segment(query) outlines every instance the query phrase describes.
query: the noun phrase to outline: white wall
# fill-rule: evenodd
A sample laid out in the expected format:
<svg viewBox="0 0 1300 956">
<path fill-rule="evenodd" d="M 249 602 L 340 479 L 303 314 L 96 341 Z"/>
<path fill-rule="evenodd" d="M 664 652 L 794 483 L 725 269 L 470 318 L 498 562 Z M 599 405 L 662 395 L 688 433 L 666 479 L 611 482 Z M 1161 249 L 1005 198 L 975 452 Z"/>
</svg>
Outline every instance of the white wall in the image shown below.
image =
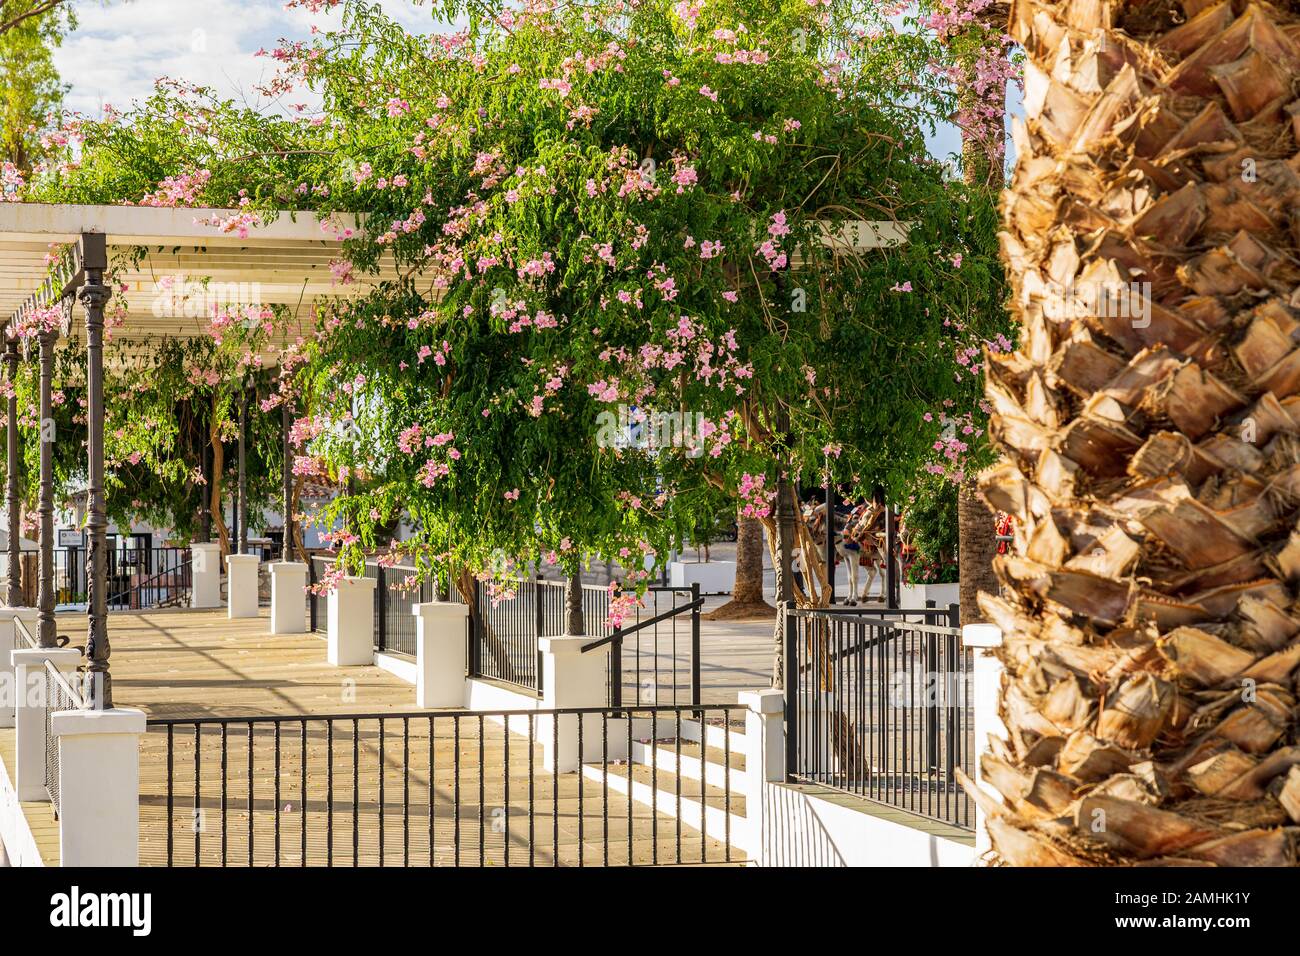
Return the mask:
<svg viewBox="0 0 1300 956">
<path fill-rule="evenodd" d="M 763 848 L 757 863 L 764 866 L 866 866 L 961 867 L 974 865 L 974 835 L 952 838 L 928 830 L 952 830 L 917 818 L 916 823 L 899 823 L 885 816 L 901 817 L 901 813 L 883 808 L 880 814 L 862 809 L 862 800 L 846 795 L 841 797 L 786 784 L 768 784 L 764 795 Z"/>
</svg>

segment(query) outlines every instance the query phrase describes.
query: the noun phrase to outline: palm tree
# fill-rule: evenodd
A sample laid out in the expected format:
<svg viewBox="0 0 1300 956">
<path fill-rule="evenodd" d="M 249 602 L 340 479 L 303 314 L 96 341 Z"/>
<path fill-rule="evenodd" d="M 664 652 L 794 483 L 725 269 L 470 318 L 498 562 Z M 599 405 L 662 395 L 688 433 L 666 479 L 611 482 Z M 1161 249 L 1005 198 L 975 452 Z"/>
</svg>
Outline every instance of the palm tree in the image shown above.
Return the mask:
<svg viewBox="0 0 1300 956">
<path fill-rule="evenodd" d="M 763 564 L 764 534 L 763 524 L 757 519 L 738 514 L 737 521 L 736 573 L 731 600 L 703 616 L 710 620 L 768 619 L 775 615 L 776 609 L 767 603 L 764 596 L 764 568 Z"/>
<path fill-rule="evenodd" d="M 1011 864 L 1136 863 L 1294 865 L 1300 809 L 1300 746 L 1296 745 L 1296 669 L 1300 661 L 1295 585 L 1300 579 L 1300 328 L 1297 139 L 1300 116 L 1292 82 L 1300 63 L 1300 18 L 1291 7 L 1252 2 L 1069 3 L 1020 0 L 1012 8 L 1010 33 L 1026 52 L 1025 121 L 1013 130 L 1017 164 L 1004 204 L 1003 249 L 1022 330 L 1020 351 L 990 362 L 986 394 L 995 411 L 992 432 L 1006 456 L 981 482 L 989 503 L 1017 518 L 1015 548 L 995 562 L 1004 595 L 982 595 L 981 608 L 1003 631 L 1007 677 L 1000 700 L 1008 737 L 983 758 L 984 775 L 1006 804 L 987 807 L 995 852 Z"/>
</svg>

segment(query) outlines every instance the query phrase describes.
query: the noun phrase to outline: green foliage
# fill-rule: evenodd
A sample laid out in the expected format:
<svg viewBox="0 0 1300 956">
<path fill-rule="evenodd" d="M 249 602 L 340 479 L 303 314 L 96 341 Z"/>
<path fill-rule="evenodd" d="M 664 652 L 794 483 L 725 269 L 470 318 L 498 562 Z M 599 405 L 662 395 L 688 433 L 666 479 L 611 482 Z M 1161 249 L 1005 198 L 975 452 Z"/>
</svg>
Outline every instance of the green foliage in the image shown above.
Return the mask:
<svg viewBox="0 0 1300 956">
<path fill-rule="evenodd" d="M 435 17 L 468 12 L 470 28 L 455 37 L 411 37 L 367 3 L 346 3 L 343 29 L 274 51 L 290 72 L 322 95 L 323 112 L 298 119 L 270 118 L 202 91 L 168 84 L 131 116 L 81 124 L 81 166 L 39 177 L 28 196 L 44 200 L 241 206 L 234 228 L 253 228 L 279 208 L 367 212 L 363 232 L 347 240 L 341 278 L 396 266 L 400 277 L 327 309 L 295 386 L 312 396 L 311 413 L 301 421 L 298 471 L 351 479 L 356 491 L 334 503 L 324 520 L 344 519 L 343 548 L 385 547 L 398 515 L 411 517 L 417 537 L 401 546 L 422 564 L 490 569 L 552 551 L 571 571 L 583 555 L 619 558 L 629 567 L 698 536 L 741 497 L 751 514 L 767 514 L 777 473 L 834 482 L 859 499 L 880 487 L 900 501 L 939 440 L 943 412 L 970 401 L 973 386 L 958 357 L 1004 329 L 993 210 L 926 155 L 924 134 L 954 107 L 942 73 L 929 67 L 946 53 L 920 30 L 895 30 L 872 5 L 812 7 L 804 0 L 723 0 L 698 7 L 651 0 L 636 5 L 572 4 L 547 13 L 504 13 L 485 5 L 434 4 Z M 859 252 L 822 241 L 858 221 L 901 223 L 907 243 Z M 686 433 L 652 448 L 629 447 L 626 420 L 676 414 Z"/>
<path fill-rule="evenodd" d="M 60 110 L 65 89 L 53 64 L 53 49 L 59 46 L 66 31 L 76 25 L 70 9 L 61 6 L 42 14 L 14 22 L 14 18 L 21 12 L 20 4 L 6 3 L 0 13 L 0 25 L 14 23 L 9 29 L 0 31 L 0 160 L 10 163 L 25 174 L 42 159 L 46 151 L 40 135 L 51 127 L 51 119 Z"/>
<path fill-rule="evenodd" d="M 908 570 L 907 581 L 914 584 L 955 582 L 958 578 L 957 558 L 959 553 L 957 486 L 940 475 L 924 474 L 917 479 L 905 503 L 905 520 L 909 541 L 916 551 L 915 558 Z"/>
</svg>

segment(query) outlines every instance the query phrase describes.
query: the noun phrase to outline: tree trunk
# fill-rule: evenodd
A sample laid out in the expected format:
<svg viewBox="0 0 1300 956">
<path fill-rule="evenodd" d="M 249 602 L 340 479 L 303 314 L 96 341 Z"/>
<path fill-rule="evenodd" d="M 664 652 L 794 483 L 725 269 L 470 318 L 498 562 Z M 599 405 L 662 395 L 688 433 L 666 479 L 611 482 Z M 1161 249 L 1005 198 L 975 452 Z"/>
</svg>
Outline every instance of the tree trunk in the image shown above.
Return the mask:
<svg viewBox="0 0 1300 956">
<path fill-rule="evenodd" d="M 774 564 L 776 572 L 776 593 L 778 605 L 782 606 L 795 599 L 795 584 L 793 576 L 793 551 L 797 533 L 794 497 L 794 490 L 783 472 L 777 483 L 777 503 L 775 519 Z M 773 631 L 773 649 L 774 653 L 772 687 L 779 688 L 784 687 L 784 622 L 778 615 Z"/>
<path fill-rule="evenodd" d="M 1300 68 L 1300 17 L 1265 4 L 1085 4 L 1028 2 L 1015 5 L 1009 34 L 1027 51 L 1026 124 L 1016 130 L 1017 166 L 1004 206 L 1003 248 L 1022 331 L 1018 354 L 991 357 L 986 386 L 994 435 L 1006 458 L 980 481 L 989 504 L 1016 518 L 1014 548 L 994 562 L 1005 593 L 980 603 L 1006 636 L 1002 714 L 1009 738 L 983 757 L 984 779 L 1002 795 L 1004 806 L 987 801 L 993 849 L 1009 864 L 1129 864 L 1296 865 L 1297 802 L 1296 669 L 1300 661 L 1300 619 L 1293 610 L 1300 573 L 1300 348 L 1300 318 L 1293 292 L 1300 280 L 1300 242 L 1291 224 L 1300 200 L 1292 79 Z"/>
<path fill-rule="evenodd" d="M 998 594 L 998 586 L 993 566 L 997 543 L 994 536 L 995 516 L 980 498 L 975 475 L 966 475 L 958 485 L 959 585 L 960 619 L 963 624 L 985 622 L 977 600 L 980 593 Z M 1003 123 L 1005 88 L 1000 86 L 987 95 L 999 99 L 996 103 L 984 101 L 976 87 L 977 63 L 964 63 L 964 83 L 960 94 L 962 111 L 969 119 L 962 131 L 962 171 L 964 181 L 971 187 L 1001 190 L 1004 178 L 1005 134 Z M 984 10 L 981 23 L 974 26 L 998 48 L 987 52 L 1000 52 L 1003 24 L 993 19 L 1005 15 L 997 6 Z M 996 120 L 981 121 L 983 107 L 991 107 Z"/>
<path fill-rule="evenodd" d="M 762 523 L 757 519 L 737 515 L 736 575 L 731 600 L 704 616 L 708 620 L 769 619 L 775 614 L 775 608 L 766 602 L 763 589 L 764 575 L 763 557 L 764 547 L 764 533 Z"/>
<path fill-rule="evenodd" d="M 998 595 L 999 587 L 992 562 L 996 555 L 995 516 L 981 498 L 974 478 L 967 478 L 958 487 L 959 559 L 959 584 L 960 618 L 963 624 L 985 622 L 985 618 L 979 607 L 978 594 Z"/>
<path fill-rule="evenodd" d="M 215 429 L 210 437 L 212 444 L 212 471 L 210 477 L 210 486 L 209 509 L 212 523 L 216 530 L 223 562 L 224 556 L 230 553 L 230 534 L 224 520 L 222 494 L 222 477 L 224 470 L 224 448 Z"/>
</svg>

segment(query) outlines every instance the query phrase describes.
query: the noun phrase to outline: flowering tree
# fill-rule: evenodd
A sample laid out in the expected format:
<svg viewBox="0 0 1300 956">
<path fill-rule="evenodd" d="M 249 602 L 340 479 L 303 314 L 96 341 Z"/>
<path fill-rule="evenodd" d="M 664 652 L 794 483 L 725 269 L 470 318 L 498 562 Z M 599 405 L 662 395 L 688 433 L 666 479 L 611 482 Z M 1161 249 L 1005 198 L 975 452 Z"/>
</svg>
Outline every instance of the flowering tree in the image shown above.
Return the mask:
<svg viewBox="0 0 1300 956">
<path fill-rule="evenodd" d="M 268 52 L 283 68 L 270 93 L 310 87 L 322 103 L 292 119 L 268 118 L 173 83 L 132 116 L 78 125 L 78 166 L 48 167 L 33 194 L 86 201 L 124 200 L 236 206 L 218 228 L 249 231 L 286 206 L 368 213 L 334 270 L 341 285 L 393 263 L 400 277 L 326 308 L 304 365 L 283 390 L 311 389 L 312 410 L 295 423 L 296 472 L 349 478 L 354 488 L 324 515 L 344 522 L 336 541 L 346 566 L 364 548 L 404 554 L 426 573 L 447 568 L 463 583 L 545 554 L 575 573 L 586 555 L 620 559 L 632 581 L 730 501 L 771 526 L 781 483 L 832 480 L 857 497 L 883 487 L 897 501 L 942 432 L 936 412 L 959 397 L 962 350 L 1000 329 L 1000 273 L 994 261 L 995 214 L 926 154 L 924 132 L 953 107 L 935 38 L 915 29 L 896 30 L 878 7 L 747 0 L 674 4 L 652 0 L 496 8 L 436 5 L 447 18 L 464 12 L 468 27 L 432 37 L 410 36 L 366 4 L 346 3 L 342 28 Z M 860 241 L 866 222 L 889 224 L 883 249 Z M 388 537 L 397 514 L 412 518 L 415 536 L 399 543 Z M 815 603 L 821 569 L 796 596 Z"/>
<path fill-rule="evenodd" d="M 214 336 L 200 339 L 166 339 L 153 343 L 114 344 L 111 332 L 127 318 L 119 312 L 109 317 L 110 357 L 105 376 L 105 433 L 106 501 L 109 519 L 123 529 L 139 521 L 170 530 L 179 541 L 194 540 L 202 531 L 201 514 L 206 503 L 219 540 L 228 547 L 228 536 L 222 516 L 222 482 L 232 478 L 236 462 L 223 454 L 223 447 L 237 439 L 238 402 L 245 393 L 273 394 L 277 378 L 261 368 L 255 343 L 267 333 L 241 325 L 235 333 L 219 340 L 221 320 L 214 322 Z M 54 489 L 56 500 L 65 500 L 86 486 L 86 355 L 81 342 L 68 341 L 56 348 L 52 385 Z M 249 418 L 246 469 L 248 511 L 254 517 L 277 499 L 282 463 L 279 419 L 259 414 L 255 405 Z M 33 522 L 39 482 L 39 371 L 35 362 L 20 364 L 17 382 L 20 438 L 23 451 L 22 493 Z M 58 322 L 58 309 L 32 312 L 30 324 L 16 331 L 35 349 L 38 332 Z"/>
</svg>

